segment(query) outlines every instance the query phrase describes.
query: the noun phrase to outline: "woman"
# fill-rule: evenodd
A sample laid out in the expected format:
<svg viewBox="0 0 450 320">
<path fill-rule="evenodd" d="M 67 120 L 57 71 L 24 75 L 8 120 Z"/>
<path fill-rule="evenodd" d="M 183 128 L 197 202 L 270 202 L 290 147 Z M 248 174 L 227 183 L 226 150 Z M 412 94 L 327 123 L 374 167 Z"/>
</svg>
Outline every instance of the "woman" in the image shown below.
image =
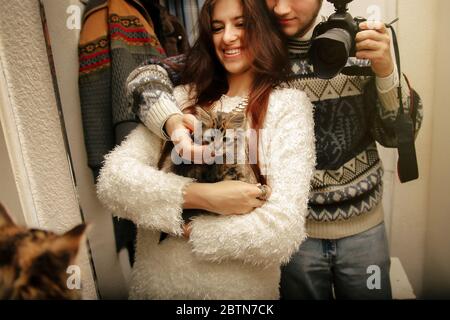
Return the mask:
<svg viewBox="0 0 450 320">
<path fill-rule="evenodd" d="M 210 184 L 195 183 L 192 179 L 158 171 L 156 167 L 161 154 L 162 141 L 143 126 L 138 127 L 124 143 L 107 156 L 97 187 L 99 197 L 104 205 L 120 216 L 134 221 L 138 227 L 137 250 L 130 295 L 131 299 L 279 299 L 280 264 L 287 262 L 305 237 L 304 224 L 310 182 L 315 161 L 312 112 L 312 107 L 304 93 L 290 89 L 273 89 L 286 61 L 282 42 L 262 0 L 207 0 L 200 14 L 198 39 L 189 55 L 184 76 L 185 85 L 175 88 L 174 95 L 179 105 L 190 111 L 195 106 L 229 112 L 239 106 L 246 106 L 244 112 L 251 129 L 265 129 L 258 142 L 257 151 L 258 155 L 257 178 L 271 188 L 271 197 L 266 201 L 262 199 L 259 186 L 238 181 L 227 181 Z M 196 208 L 219 214 L 196 217 L 186 229 L 182 219 L 182 210 Z M 170 234 L 167 239 L 160 242 L 160 232 Z M 243 201 L 233 201 L 240 195 Z"/>
</svg>

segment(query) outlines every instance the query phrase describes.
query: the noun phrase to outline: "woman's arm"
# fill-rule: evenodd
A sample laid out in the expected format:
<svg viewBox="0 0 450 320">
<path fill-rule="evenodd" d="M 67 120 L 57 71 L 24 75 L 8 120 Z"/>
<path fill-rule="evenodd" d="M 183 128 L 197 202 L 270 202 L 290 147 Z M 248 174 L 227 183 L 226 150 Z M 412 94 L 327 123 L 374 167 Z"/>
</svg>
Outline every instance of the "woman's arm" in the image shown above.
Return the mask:
<svg viewBox="0 0 450 320">
<path fill-rule="evenodd" d="M 201 209 L 221 215 L 237 215 L 250 213 L 256 208 L 261 207 L 266 202 L 256 198 L 262 194 L 256 184 L 251 184 L 240 181 L 223 181 L 216 183 L 193 183 L 186 188 L 184 199 L 184 209 Z"/>
<path fill-rule="evenodd" d="M 102 203 L 117 216 L 131 220 L 139 227 L 155 229 L 174 235 L 182 235 L 182 208 L 184 200 L 183 191 L 194 180 L 161 171 L 156 168 L 160 154 L 161 140 L 142 125 L 139 125 L 126 139 L 122 144 L 114 149 L 106 158 L 97 185 L 97 194 Z"/>
<path fill-rule="evenodd" d="M 236 259 L 255 265 L 266 265 L 286 263 L 299 246 L 306 236 L 304 228 L 304 218 L 306 214 L 310 185 L 315 163 L 315 153 L 312 106 L 305 94 L 296 90 L 287 89 L 274 93 L 272 97 L 275 102 L 271 117 L 267 116 L 266 127 L 271 135 L 268 158 L 268 182 L 272 189 L 272 195 L 268 202 L 261 207 L 246 215 L 238 216 L 221 216 L 217 217 L 205 216 L 198 217 L 193 220 L 190 241 L 193 247 L 193 251 L 198 257 L 210 261 L 219 261 L 229 259 Z"/>
<path fill-rule="evenodd" d="M 161 140 L 152 133 L 148 129 L 141 125 L 130 134 L 124 142 L 106 157 L 97 185 L 98 196 L 102 203 L 117 216 L 131 220 L 139 226 L 158 230 L 175 235 L 181 235 L 183 222 L 181 215 L 183 208 L 190 209 L 202 209 L 221 214 L 232 214 L 247 213 L 264 203 L 256 199 L 260 189 L 253 185 L 237 181 L 230 181 L 213 184 L 192 183 L 194 180 L 158 170 L 156 166 L 160 155 Z"/>
</svg>

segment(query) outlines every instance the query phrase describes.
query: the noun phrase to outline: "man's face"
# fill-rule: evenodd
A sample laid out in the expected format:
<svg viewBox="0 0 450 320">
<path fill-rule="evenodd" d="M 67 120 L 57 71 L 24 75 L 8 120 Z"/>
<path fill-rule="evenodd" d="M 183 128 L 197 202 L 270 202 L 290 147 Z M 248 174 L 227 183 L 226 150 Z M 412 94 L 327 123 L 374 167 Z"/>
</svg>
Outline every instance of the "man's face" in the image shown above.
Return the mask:
<svg viewBox="0 0 450 320">
<path fill-rule="evenodd" d="M 322 0 L 266 0 L 268 7 L 276 16 L 283 32 L 289 37 L 301 37 L 311 28 L 321 8 Z"/>
</svg>

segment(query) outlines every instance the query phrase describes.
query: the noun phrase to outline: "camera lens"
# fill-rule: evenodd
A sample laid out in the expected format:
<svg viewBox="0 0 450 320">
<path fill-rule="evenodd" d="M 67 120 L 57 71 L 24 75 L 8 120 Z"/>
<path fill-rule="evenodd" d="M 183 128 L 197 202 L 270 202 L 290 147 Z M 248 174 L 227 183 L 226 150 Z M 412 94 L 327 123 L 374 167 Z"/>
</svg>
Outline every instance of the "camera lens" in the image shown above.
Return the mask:
<svg viewBox="0 0 450 320">
<path fill-rule="evenodd" d="M 324 79 L 331 79 L 340 73 L 347 63 L 352 45 L 352 38 L 349 32 L 344 29 L 337 28 L 333 28 L 313 40 L 310 51 L 310 57 L 317 77 Z"/>
</svg>

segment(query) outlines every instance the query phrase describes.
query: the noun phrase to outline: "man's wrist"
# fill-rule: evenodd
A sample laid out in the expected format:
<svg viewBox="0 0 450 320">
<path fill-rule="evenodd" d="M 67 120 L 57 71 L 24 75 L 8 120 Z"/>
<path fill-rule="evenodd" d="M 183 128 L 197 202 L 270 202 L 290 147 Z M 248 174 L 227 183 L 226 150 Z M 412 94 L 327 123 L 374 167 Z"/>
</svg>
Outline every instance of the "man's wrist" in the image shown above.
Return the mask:
<svg viewBox="0 0 450 320">
<path fill-rule="evenodd" d="M 376 86 L 379 93 L 386 93 L 398 87 L 399 83 L 398 75 L 396 66 L 390 74 L 385 77 L 376 76 Z"/>
</svg>

